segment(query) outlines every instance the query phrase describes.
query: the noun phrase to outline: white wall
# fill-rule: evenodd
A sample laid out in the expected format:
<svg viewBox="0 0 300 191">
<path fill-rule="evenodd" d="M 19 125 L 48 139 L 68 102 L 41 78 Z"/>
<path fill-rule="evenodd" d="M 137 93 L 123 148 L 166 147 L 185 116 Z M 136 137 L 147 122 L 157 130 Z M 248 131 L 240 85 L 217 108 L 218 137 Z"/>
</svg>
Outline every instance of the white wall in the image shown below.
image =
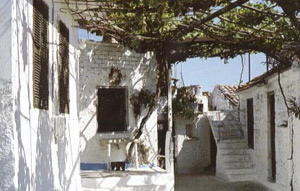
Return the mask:
<svg viewBox="0 0 300 191">
<path fill-rule="evenodd" d="M 275 190 L 291 190 L 290 183 L 292 179 L 294 190 L 300 190 L 300 151 L 298 148 L 300 144 L 300 121 L 291 114 L 289 118 L 277 80 L 278 78 L 276 73 L 268 82 L 266 85 L 256 86 L 243 91 L 239 93 L 241 109 L 247 109 L 247 99 L 253 98 L 254 106 L 254 149 L 251 153 L 255 164 L 257 181 L 262 183 Z M 268 180 L 268 172 L 269 160 L 268 162 L 270 148 L 268 143 L 269 137 L 269 129 L 267 97 L 268 92 L 274 91 L 275 95 L 275 109 L 276 121 L 275 119 L 276 135 L 275 141 L 276 147 L 276 183 L 270 183 Z M 294 66 L 293 68 L 281 74 L 281 83 L 286 97 L 295 96 L 298 100 L 300 96 L 299 90 L 300 88 L 300 73 L 299 66 Z M 288 127 L 283 127 L 282 125 L 284 121 L 288 121 Z M 294 159 L 290 159 L 292 155 Z"/>
<path fill-rule="evenodd" d="M 204 168 L 211 164 L 210 153 L 210 127 L 209 122 L 206 117 L 202 113 L 194 119 L 189 120 L 185 120 L 179 117 L 175 118 L 175 147 L 176 167 L 177 173 L 198 173 L 204 171 Z M 208 112 L 208 101 L 207 97 L 202 95 L 201 88 L 200 86 L 194 86 L 193 88 L 198 90 L 195 95 L 196 99 L 196 103 L 203 103 L 203 112 Z M 192 133 L 194 137 L 187 137 L 186 128 L 187 123 L 193 126 L 193 130 Z"/>
<path fill-rule="evenodd" d="M 238 108 L 235 106 L 226 98 L 222 92 L 218 87 L 219 86 L 215 86 L 215 87 L 212 93 L 210 98 L 211 100 L 213 110 L 218 110 L 216 111 L 225 110 L 230 110 Z"/>
<path fill-rule="evenodd" d="M 9 132 L 4 137 L 7 141 L 4 146 L 1 143 L 1 149 L 11 149 L 10 141 L 13 141 L 13 151 L 9 151 L 8 165 L 2 168 L 2 156 L 1 159 L 1 185 L 0 190 L 75 190 L 81 190 L 79 171 L 79 138 L 78 115 L 77 102 L 78 104 L 78 84 L 78 59 L 77 42 L 78 38 L 77 29 L 71 27 L 77 25 L 72 20 L 71 15 L 59 12 L 61 4 L 57 3 L 53 4 L 51 0 L 46 0 L 49 10 L 49 17 L 50 21 L 49 32 L 49 111 L 33 108 L 32 97 L 32 12 L 32 0 L 6 0 L 1 2 L 0 7 L 1 18 L 10 18 L 10 21 L 0 19 L 1 27 L 0 31 L 1 37 L 1 44 L 4 37 L 7 41 L 5 45 L 6 52 L 9 52 L 10 56 L 1 57 L 1 72 L 3 68 L 3 62 L 8 63 L 4 67 L 9 66 L 6 72 L 7 78 L 11 79 L 10 86 L 3 88 L 2 80 L 0 84 L 1 98 L 0 111 L 1 137 L 2 135 L 2 121 L 6 120 L 10 123 L 12 115 L 14 132 L 13 137 L 10 132 L 11 128 L 10 124 L 3 127 Z M 70 114 L 63 116 L 66 120 L 66 127 L 63 138 L 54 140 L 54 117 L 61 116 L 58 112 L 57 50 L 58 36 L 57 29 L 59 18 L 63 21 L 70 30 L 70 85 Z M 12 180 L 10 176 L 15 175 L 13 180 L 15 189 L 10 186 L 11 182 L 4 182 L 8 179 Z M 10 105 L 8 95 L 11 90 L 14 104 Z M 6 115 L 2 120 L 2 108 L 6 106 Z M 9 17 L 9 4 L 11 4 L 11 17 Z M 3 31 L 3 21 L 7 30 Z M 5 170 L 5 175 L 2 174 L 2 169 Z M 14 167 L 10 164 L 14 160 Z M 3 105 L 2 101 L 8 101 Z M 11 32 L 7 32 L 10 30 L 9 24 L 11 27 Z M 56 7 L 53 10 L 52 4 Z M 54 12 L 54 18 L 51 17 Z M 0 45 L 2 50 L 4 46 Z M 13 71 L 11 77 L 10 71 Z M 2 12 L 5 8 L 6 12 Z M 6 13 L 4 17 L 2 13 Z"/>
<path fill-rule="evenodd" d="M 12 30 L 11 26 L 12 12 L 12 0 L 2 0 L 0 3 L 0 53 L 0 117 L 0 180 L 0 190 L 14 190 L 14 174 L 15 176 L 14 167 L 15 162 L 14 149 L 14 137 L 13 114 L 13 108 L 12 85 L 12 75 L 11 48 L 10 50 L 11 44 Z"/>
<path fill-rule="evenodd" d="M 205 167 L 209 166 L 211 162 L 210 155 L 210 128 L 209 123 L 206 117 L 200 114 L 197 119 L 193 120 L 184 120 L 179 118 L 175 119 L 175 131 L 176 135 L 175 142 L 176 146 L 175 147 L 176 167 L 177 173 L 196 173 L 203 172 Z M 194 128 L 193 133 L 196 136 L 192 138 L 187 137 L 186 132 L 186 124 L 192 124 Z"/>
<path fill-rule="evenodd" d="M 152 54 L 148 53 L 144 54 L 139 54 L 131 51 L 125 48 L 120 45 L 114 44 L 99 43 L 88 41 L 85 49 L 81 51 L 80 62 L 80 118 L 81 140 L 81 148 L 82 152 L 81 159 L 82 163 L 108 163 L 107 152 L 107 140 L 114 138 L 132 138 L 132 131 L 136 129 L 140 123 L 141 117 L 136 120 L 133 114 L 133 108 L 128 99 L 129 111 L 129 124 L 128 131 L 124 133 L 117 132 L 113 133 L 97 133 L 98 126 L 96 113 L 97 111 L 97 86 L 109 86 L 109 80 L 108 76 L 112 66 L 119 68 L 121 72 L 122 76 L 121 82 L 119 86 L 128 86 L 129 98 L 143 88 L 152 92 L 156 92 L 156 62 Z M 150 152 L 149 161 L 156 163 L 157 147 L 157 114 L 156 110 L 146 124 L 144 134 L 141 138 L 150 148 Z M 125 160 L 126 154 L 125 148 L 126 144 L 120 144 L 121 147 L 119 151 L 116 145 L 112 145 L 112 152 L 111 161 L 120 161 Z M 147 110 L 142 110 L 142 116 L 145 116 Z"/>
</svg>

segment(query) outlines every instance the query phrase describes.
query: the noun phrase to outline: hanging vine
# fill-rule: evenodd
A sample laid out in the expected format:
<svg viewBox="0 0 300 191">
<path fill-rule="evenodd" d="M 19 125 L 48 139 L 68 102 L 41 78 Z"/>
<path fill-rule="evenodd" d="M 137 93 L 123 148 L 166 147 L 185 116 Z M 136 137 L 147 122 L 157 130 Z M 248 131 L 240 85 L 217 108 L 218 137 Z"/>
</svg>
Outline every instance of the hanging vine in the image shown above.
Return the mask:
<svg viewBox="0 0 300 191">
<path fill-rule="evenodd" d="M 155 93 L 151 93 L 149 90 L 143 90 L 143 89 L 136 95 L 132 95 L 130 99 L 130 103 L 131 103 L 133 107 L 133 111 L 135 118 L 136 118 L 141 115 L 141 111 L 143 107 L 146 108 L 151 108 L 155 106 Z"/>
<path fill-rule="evenodd" d="M 296 118 L 300 119 L 300 106 L 299 102 L 298 104 L 297 101 L 296 97 L 292 96 L 288 101 L 289 105 L 289 111 L 293 113 L 294 114 Z"/>
<path fill-rule="evenodd" d="M 195 111 L 192 105 L 196 100 L 195 96 L 193 93 L 192 89 L 188 87 L 182 87 L 177 90 L 177 94 L 175 98 L 173 99 L 172 104 L 172 110 L 174 117 L 180 117 L 184 119 L 192 119 L 197 116 L 196 115 Z"/>
</svg>

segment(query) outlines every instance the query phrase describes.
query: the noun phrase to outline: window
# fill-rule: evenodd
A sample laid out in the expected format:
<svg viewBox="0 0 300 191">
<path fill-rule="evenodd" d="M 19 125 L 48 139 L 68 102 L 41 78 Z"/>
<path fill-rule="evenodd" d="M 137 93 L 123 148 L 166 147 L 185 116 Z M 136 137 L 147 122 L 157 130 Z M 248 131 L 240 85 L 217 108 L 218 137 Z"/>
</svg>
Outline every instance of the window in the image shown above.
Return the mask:
<svg viewBox="0 0 300 191">
<path fill-rule="evenodd" d="M 203 113 L 203 104 L 201 103 L 199 104 L 198 105 L 198 112 Z"/>
<path fill-rule="evenodd" d="M 48 45 L 48 7 L 43 1 L 39 0 L 34 0 L 33 3 L 33 102 L 34 108 L 44 109 L 47 110 L 48 108 L 48 99 L 49 95 L 48 80 L 48 58 L 49 54 Z"/>
<path fill-rule="evenodd" d="M 98 132 L 115 132 L 126 131 L 128 122 L 127 105 L 128 95 L 127 88 L 123 87 L 102 87 L 98 89 L 98 105 L 97 112 L 98 128 Z"/>
<path fill-rule="evenodd" d="M 58 87 L 59 95 L 59 112 L 62 113 L 69 113 L 69 31 L 68 29 L 63 22 L 59 21 L 59 34 L 60 32 L 59 39 L 59 52 L 58 67 L 58 71 L 59 89 Z"/>
</svg>

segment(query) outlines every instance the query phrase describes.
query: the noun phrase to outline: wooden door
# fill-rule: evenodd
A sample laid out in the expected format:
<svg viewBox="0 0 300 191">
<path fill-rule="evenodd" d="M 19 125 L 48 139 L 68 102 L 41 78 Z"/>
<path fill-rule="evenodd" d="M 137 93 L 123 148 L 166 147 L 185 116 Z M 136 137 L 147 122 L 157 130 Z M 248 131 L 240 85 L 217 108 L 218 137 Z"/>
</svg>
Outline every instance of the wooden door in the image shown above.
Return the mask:
<svg viewBox="0 0 300 191">
<path fill-rule="evenodd" d="M 253 99 L 251 98 L 252 99 L 247 99 L 247 125 L 248 141 L 248 147 L 252 149 L 254 149 L 254 121 L 253 104 Z"/>
<path fill-rule="evenodd" d="M 216 163 L 217 151 L 217 147 L 214 137 L 212 130 L 210 132 L 210 147 L 211 163 L 211 167 L 216 167 Z"/>
<path fill-rule="evenodd" d="M 275 122 L 275 98 L 274 93 L 269 93 L 268 97 L 269 105 L 269 117 L 270 137 L 270 163 L 271 161 L 270 168 L 271 166 L 270 173 L 270 178 L 272 181 L 276 181 L 276 149 L 275 140 L 276 135 Z"/>
</svg>

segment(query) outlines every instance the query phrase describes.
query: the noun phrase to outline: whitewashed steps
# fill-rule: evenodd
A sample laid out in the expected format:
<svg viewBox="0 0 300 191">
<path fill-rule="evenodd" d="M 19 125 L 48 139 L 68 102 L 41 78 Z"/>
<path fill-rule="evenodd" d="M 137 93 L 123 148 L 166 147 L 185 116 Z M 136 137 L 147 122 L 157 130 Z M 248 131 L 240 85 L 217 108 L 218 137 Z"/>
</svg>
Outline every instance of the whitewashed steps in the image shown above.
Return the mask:
<svg viewBox="0 0 300 191">
<path fill-rule="evenodd" d="M 249 154 L 248 145 L 247 141 L 244 137 L 243 126 L 233 115 L 230 115 L 220 112 L 219 113 L 215 112 L 212 116 L 208 116 L 208 117 L 217 146 L 218 151 L 217 157 L 220 157 L 217 159 L 219 167 L 216 168 L 222 171 L 215 173 L 223 178 L 231 182 L 242 181 L 249 181 L 254 180 L 255 172 L 254 165 Z"/>
<path fill-rule="evenodd" d="M 95 175 L 89 176 L 83 176 L 81 180 L 83 189 L 85 191 L 125 191 L 153 191 L 174 190 L 174 175 L 163 172 L 151 173 L 147 172 L 143 173 L 137 172 L 139 173 L 117 171 L 120 174 L 112 173 L 111 175 L 107 175 L 109 172 L 104 175 L 102 175 L 106 173 L 100 173 L 96 177 Z"/>
</svg>

